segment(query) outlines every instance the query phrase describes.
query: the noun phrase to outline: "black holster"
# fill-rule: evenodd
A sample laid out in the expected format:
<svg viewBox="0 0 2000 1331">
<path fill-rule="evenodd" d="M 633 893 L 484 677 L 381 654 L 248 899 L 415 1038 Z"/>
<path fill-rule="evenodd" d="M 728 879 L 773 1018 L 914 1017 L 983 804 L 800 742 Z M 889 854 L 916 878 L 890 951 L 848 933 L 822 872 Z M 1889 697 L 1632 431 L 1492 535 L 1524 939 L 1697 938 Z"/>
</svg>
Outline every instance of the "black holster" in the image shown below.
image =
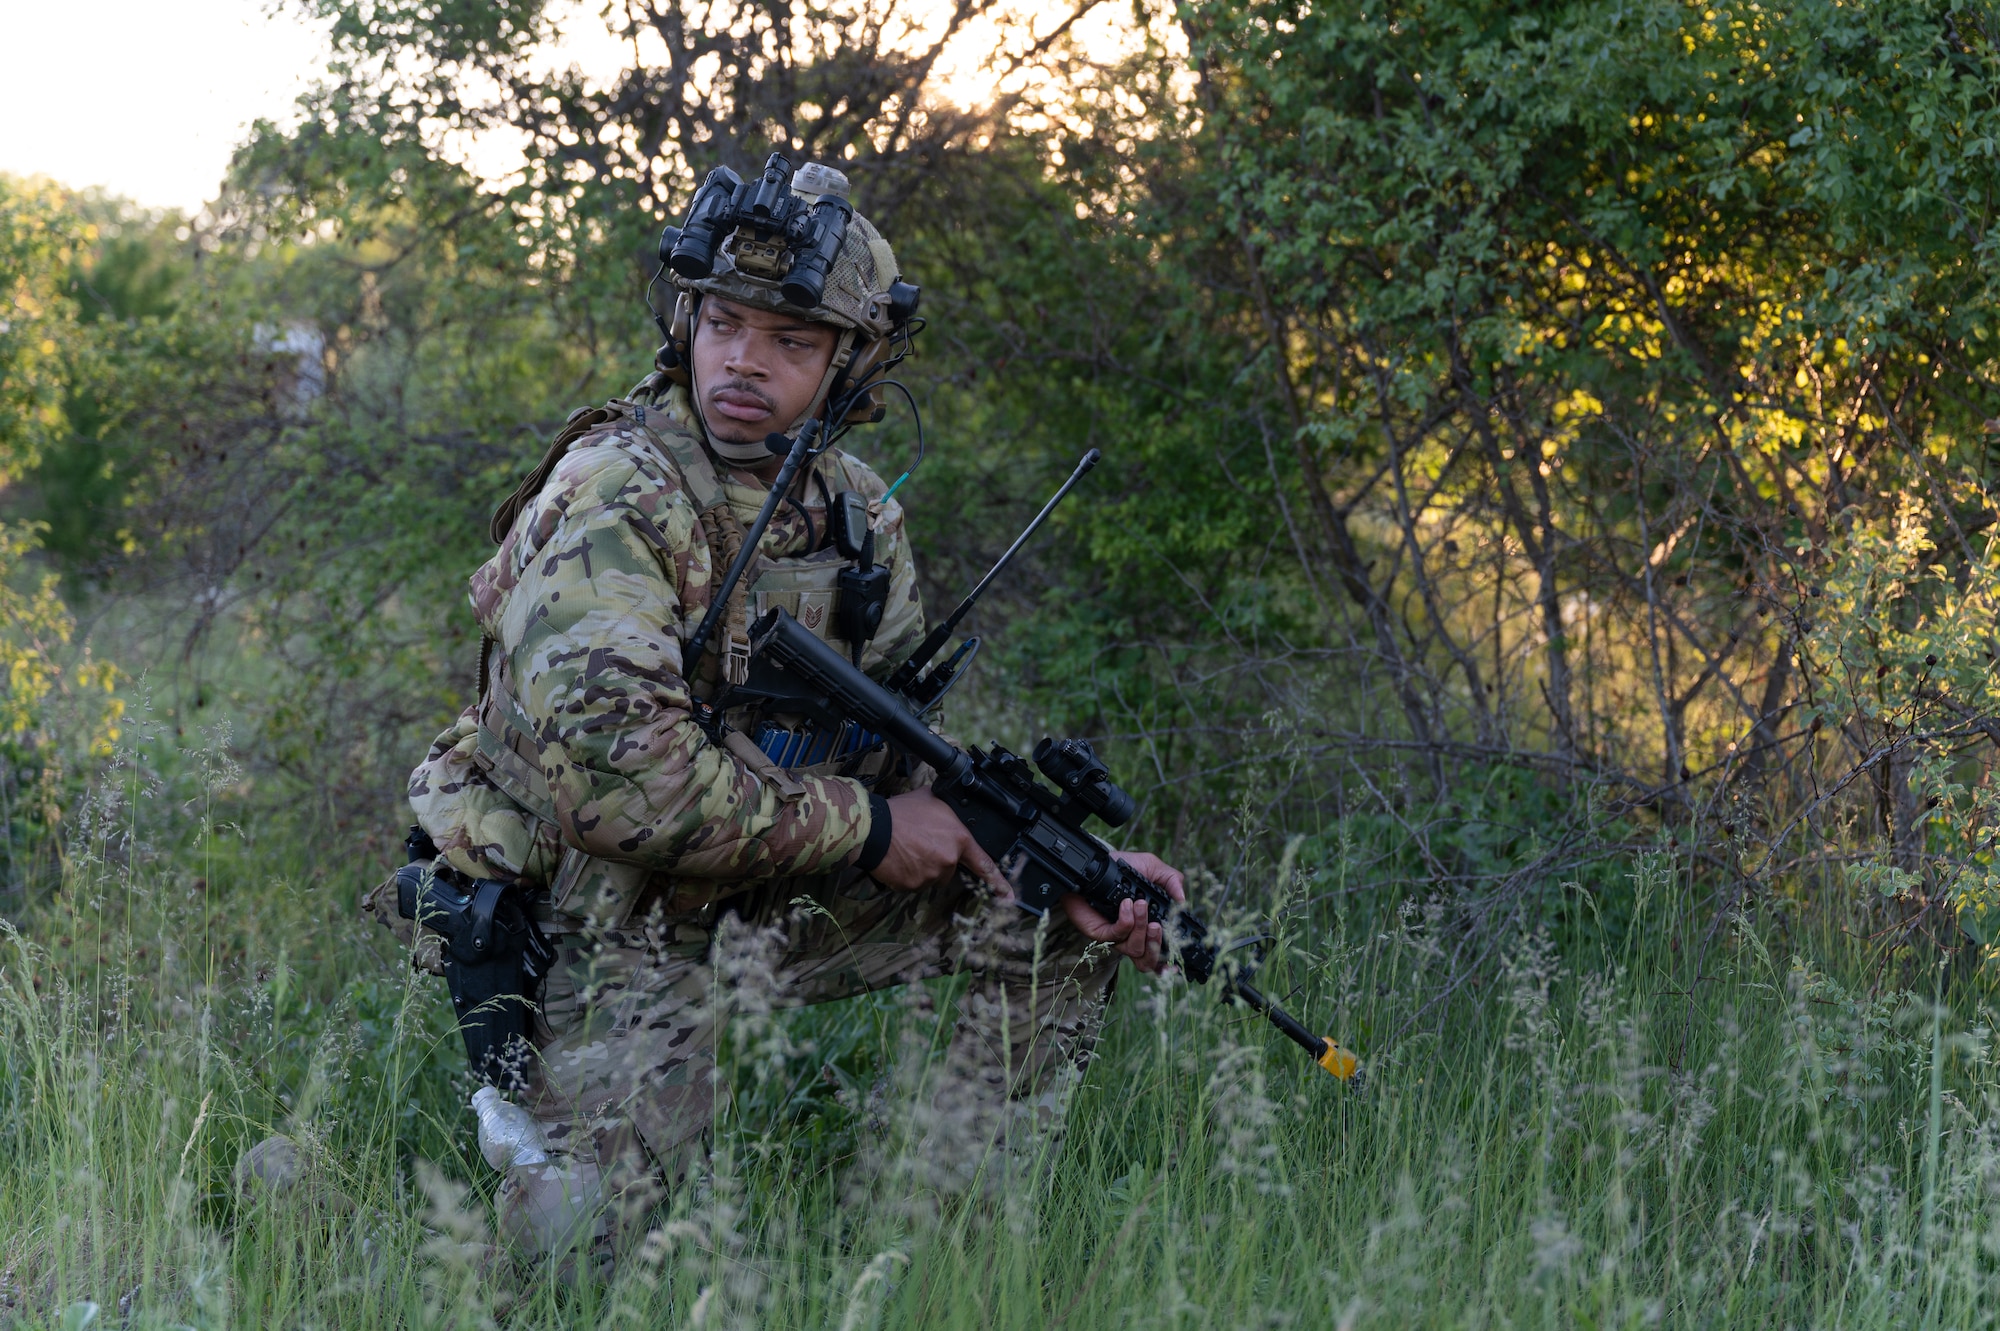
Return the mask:
<svg viewBox="0 0 2000 1331">
<path fill-rule="evenodd" d="M 407 843 L 413 859 L 396 873 L 398 913 L 443 938 L 443 969 L 474 1077 L 513 1093 L 524 1088 L 524 1071 L 533 1049 L 530 1038 L 534 1007 L 555 952 L 527 911 L 521 890 L 499 881 L 471 879 L 438 862 L 428 837 L 415 828 Z"/>
</svg>

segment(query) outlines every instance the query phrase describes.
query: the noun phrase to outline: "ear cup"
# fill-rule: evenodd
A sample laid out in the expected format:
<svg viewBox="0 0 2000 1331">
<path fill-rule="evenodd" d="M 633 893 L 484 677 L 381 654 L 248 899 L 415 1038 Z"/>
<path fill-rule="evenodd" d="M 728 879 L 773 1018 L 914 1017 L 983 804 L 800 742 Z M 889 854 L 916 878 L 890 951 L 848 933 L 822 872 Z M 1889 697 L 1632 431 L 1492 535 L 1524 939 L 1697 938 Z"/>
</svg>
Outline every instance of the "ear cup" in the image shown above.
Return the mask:
<svg viewBox="0 0 2000 1331">
<path fill-rule="evenodd" d="M 668 339 L 656 355 L 656 363 L 661 372 L 671 381 L 685 387 L 691 387 L 690 341 L 695 309 L 699 299 L 698 294 L 682 289 L 677 294 L 669 329 Z"/>
</svg>

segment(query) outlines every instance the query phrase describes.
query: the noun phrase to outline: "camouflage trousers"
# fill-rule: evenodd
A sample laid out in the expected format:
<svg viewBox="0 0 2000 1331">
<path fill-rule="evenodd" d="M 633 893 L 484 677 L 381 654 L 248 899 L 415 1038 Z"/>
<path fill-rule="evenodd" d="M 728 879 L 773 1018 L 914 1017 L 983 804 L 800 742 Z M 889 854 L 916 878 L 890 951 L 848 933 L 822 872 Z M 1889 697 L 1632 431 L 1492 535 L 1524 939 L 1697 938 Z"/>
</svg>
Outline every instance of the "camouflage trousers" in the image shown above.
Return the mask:
<svg viewBox="0 0 2000 1331">
<path fill-rule="evenodd" d="M 840 999 L 919 979 L 957 973 L 971 975 L 948 1048 L 922 1093 L 923 1141 L 912 1143 L 929 1176 L 910 1184 L 952 1193 L 1002 1181 L 1049 1155 L 1060 1140 L 1068 1099 L 1091 1055 L 1116 973 L 1118 954 L 1088 942 L 1057 912 L 1042 920 L 961 882 L 919 893 L 892 892 L 851 870 L 840 878 L 763 884 L 699 918 L 654 918 L 644 925 L 564 935 L 542 999 L 537 1066 L 530 1069 L 525 1104 L 542 1124 L 553 1148 L 547 1165 L 515 1167 L 500 1191 L 500 1226 L 518 1246 L 543 1253 L 590 1237 L 600 1241 L 636 1225 L 704 1158 L 709 1127 L 729 1096 L 717 1073 L 718 1048 L 754 1048 L 776 1010 Z"/>
</svg>

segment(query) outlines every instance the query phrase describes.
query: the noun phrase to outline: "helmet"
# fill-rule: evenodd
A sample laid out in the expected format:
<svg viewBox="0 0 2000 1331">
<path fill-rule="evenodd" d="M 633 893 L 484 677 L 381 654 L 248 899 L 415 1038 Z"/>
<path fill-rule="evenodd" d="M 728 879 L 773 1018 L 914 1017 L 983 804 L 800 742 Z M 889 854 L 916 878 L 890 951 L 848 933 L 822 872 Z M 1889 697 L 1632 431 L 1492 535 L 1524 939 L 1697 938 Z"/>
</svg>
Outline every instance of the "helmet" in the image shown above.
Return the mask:
<svg viewBox="0 0 2000 1331">
<path fill-rule="evenodd" d="M 891 246 L 864 216 L 844 209 L 844 226 L 818 302 L 806 308 L 788 300 L 782 281 L 794 263 L 781 245 L 759 239 L 747 224 L 730 233 L 716 247 L 712 275 L 691 280 L 675 272 L 677 286 L 745 304 L 801 316 L 879 337 L 887 337 L 899 323 L 891 298 L 891 288 L 901 276 Z M 814 162 L 792 177 L 793 196 L 809 207 L 825 199 L 847 200 L 850 185 L 844 173 Z"/>
<path fill-rule="evenodd" d="M 849 396 L 886 359 L 891 339 L 907 330 L 921 295 L 918 287 L 903 281 L 892 249 L 876 228 L 848 203 L 849 181 L 842 171 L 814 162 L 794 172 L 783 154 L 772 154 L 760 178 L 746 182 L 724 167 L 715 169 L 698 192 L 681 226 L 665 228 L 659 245 L 663 276 L 670 275 L 679 293 L 657 362 L 667 379 L 690 385 L 689 343 L 695 306 L 704 294 L 832 325 L 844 330 L 814 404 Z M 883 409 L 872 392 L 862 392 L 842 413 L 845 422 L 880 420 Z M 761 445 L 749 445 L 740 461 L 760 456 Z M 710 440 L 728 458 L 732 447 Z"/>
</svg>

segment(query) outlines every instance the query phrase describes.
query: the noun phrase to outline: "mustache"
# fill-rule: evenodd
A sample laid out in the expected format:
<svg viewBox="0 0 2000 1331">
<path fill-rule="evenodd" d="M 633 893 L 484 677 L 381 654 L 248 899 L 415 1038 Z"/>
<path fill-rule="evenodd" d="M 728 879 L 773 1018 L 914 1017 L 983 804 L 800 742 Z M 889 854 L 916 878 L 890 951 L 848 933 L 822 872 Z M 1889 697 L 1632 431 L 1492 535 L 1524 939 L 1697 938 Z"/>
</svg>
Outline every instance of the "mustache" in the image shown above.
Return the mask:
<svg viewBox="0 0 2000 1331">
<path fill-rule="evenodd" d="M 713 401 L 720 392 L 728 391 L 750 396 L 760 403 L 766 410 L 775 412 L 777 408 L 775 401 L 765 392 L 749 381 L 738 378 L 731 378 L 719 384 L 711 385 L 703 394 L 705 399 Z"/>
</svg>

